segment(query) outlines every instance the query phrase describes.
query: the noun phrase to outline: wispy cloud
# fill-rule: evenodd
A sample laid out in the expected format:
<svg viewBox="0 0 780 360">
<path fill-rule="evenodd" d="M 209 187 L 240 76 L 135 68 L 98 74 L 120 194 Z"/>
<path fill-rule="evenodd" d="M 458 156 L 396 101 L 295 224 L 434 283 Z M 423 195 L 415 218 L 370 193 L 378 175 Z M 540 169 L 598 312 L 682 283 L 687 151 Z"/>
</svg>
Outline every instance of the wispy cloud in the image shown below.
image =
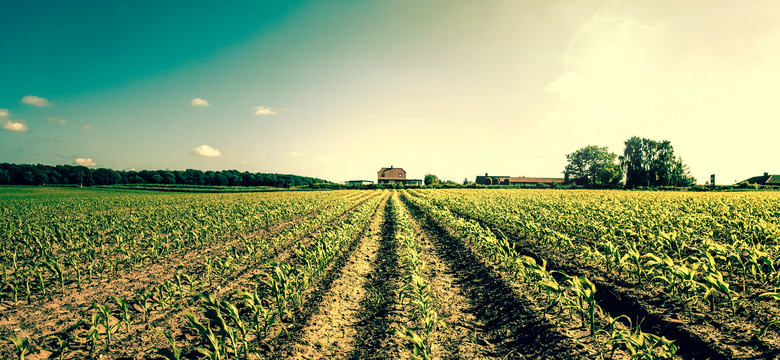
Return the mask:
<svg viewBox="0 0 780 360">
<path fill-rule="evenodd" d="M 32 95 L 26 95 L 28 96 L 24 96 L 21 100 L 21 103 L 30 105 L 38 107 L 48 107 L 52 105 L 49 100 L 44 98 Z"/>
<path fill-rule="evenodd" d="M 273 109 L 268 107 L 262 106 L 258 106 L 253 108 L 255 116 L 273 115 L 277 115 L 278 113 Z"/>
<path fill-rule="evenodd" d="M 9 115 L 9 111 L 7 109 L 1 108 L 0 109 L 0 119 L 5 118 L 7 118 Z"/>
<path fill-rule="evenodd" d="M 82 125 L 82 129 L 88 131 L 95 130 L 98 128 L 90 124 L 88 124 L 83 126 Z"/>
<path fill-rule="evenodd" d="M 216 157 L 222 155 L 222 153 L 218 150 L 208 145 L 204 144 L 192 150 L 191 153 L 192 154 L 200 156 L 209 157 Z"/>
<path fill-rule="evenodd" d="M 191 100 L 190 106 L 199 107 L 206 107 L 210 106 L 210 103 L 206 100 L 199 97 L 198 97 Z"/>
<path fill-rule="evenodd" d="M 96 164 L 93 160 L 92 158 L 77 158 L 74 160 L 76 164 L 83 166 L 96 166 Z"/>
<path fill-rule="evenodd" d="M 56 116 L 52 117 L 47 117 L 46 120 L 51 122 L 55 122 L 62 125 L 66 125 L 67 124 L 67 120 L 64 119 Z"/>
<path fill-rule="evenodd" d="M 296 151 L 295 151 L 284 154 L 288 157 L 301 157 L 306 156 L 304 155 L 306 154 L 302 153 Z"/>
</svg>

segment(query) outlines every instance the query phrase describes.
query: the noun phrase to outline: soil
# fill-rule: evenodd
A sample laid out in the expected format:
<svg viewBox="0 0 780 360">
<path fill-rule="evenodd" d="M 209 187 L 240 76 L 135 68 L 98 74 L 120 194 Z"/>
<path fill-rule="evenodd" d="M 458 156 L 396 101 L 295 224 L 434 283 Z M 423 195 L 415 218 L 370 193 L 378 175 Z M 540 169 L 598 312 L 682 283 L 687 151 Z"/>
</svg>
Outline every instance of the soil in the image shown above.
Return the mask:
<svg viewBox="0 0 780 360">
<path fill-rule="evenodd" d="M 548 261 L 548 269 L 561 271 L 569 275 L 586 276 L 596 285 L 597 301 L 602 308 L 613 316 L 626 315 L 635 323 L 641 322 L 643 331 L 649 332 L 675 340 L 679 350 L 677 355 L 686 359 L 780 359 L 780 339 L 775 328 L 770 326 L 765 336 L 760 339 L 754 337 L 762 328 L 755 324 L 767 324 L 778 317 L 777 308 L 758 301 L 747 301 L 747 306 L 739 311 L 736 317 L 726 306 L 719 306 L 713 311 L 707 307 L 700 305 L 692 311 L 693 322 L 688 319 L 686 308 L 674 301 L 660 289 L 641 285 L 609 272 L 581 256 L 574 256 L 564 249 L 541 244 L 537 239 L 529 239 L 512 233 L 510 229 L 499 228 L 514 243 L 518 254 Z M 485 228 L 497 229 L 494 225 L 474 218 Z M 750 299 L 755 300 L 757 293 L 746 295 Z"/>
<path fill-rule="evenodd" d="M 410 211 L 424 234 L 442 265 L 437 266 L 453 277 L 452 281 L 442 280 L 436 283 L 450 283 L 451 293 L 458 294 L 447 301 L 442 308 L 452 309 L 445 313 L 449 328 L 459 329 L 444 335 L 451 340 L 445 343 L 443 358 L 556 359 L 589 359 L 594 354 L 589 354 L 579 340 L 580 336 L 570 336 L 561 332 L 559 327 L 554 324 L 519 292 L 498 272 L 490 266 L 461 239 L 440 226 L 423 212 L 407 202 Z M 470 349 L 477 353 L 465 351 Z"/>
<path fill-rule="evenodd" d="M 398 266 L 392 262 L 397 256 L 393 247 L 389 224 L 386 217 L 388 197 L 385 197 L 379 206 L 376 213 L 365 234 L 359 241 L 356 249 L 347 260 L 327 292 L 322 296 L 313 313 L 299 331 L 298 336 L 285 345 L 286 350 L 273 357 L 279 359 L 334 359 L 338 358 L 373 359 L 393 359 L 398 357 L 398 345 L 385 330 L 394 327 L 399 321 L 395 302 L 397 285 L 397 275 L 392 272 Z"/>
<path fill-rule="evenodd" d="M 11 304 L 0 304 L 0 337 L 29 337 L 35 351 L 24 358 L 33 360 L 50 358 L 53 354 L 45 349 L 52 346 L 53 341 L 43 339 L 52 335 L 65 339 L 75 336 L 83 326 L 77 325 L 80 320 L 89 320 L 94 310 L 90 307 L 95 303 L 106 304 L 111 296 L 118 296 L 129 300 L 138 291 L 152 288 L 174 277 L 175 272 L 194 274 L 202 271 L 204 258 L 217 256 L 246 238 L 268 239 L 295 225 L 308 220 L 317 215 L 316 211 L 249 233 L 237 235 L 224 242 L 216 243 L 204 249 L 195 249 L 182 254 L 171 254 L 159 262 L 147 262 L 142 266 L 126 269 L 108 277 L 84 284 L 80 289 L 73 283 L 64 293 L 57 293 L 50 297 L 29 302 L 21 301 L 15 306 Z M 156 357 L 149 353 L 149 347 L 168 347 L 162 335 L 152 333 L 153 330 L 167 330 L 176 335 L 182 326 L 182 314 L 184 309 L 168 308 L 151 313 L 147 324 L 134 324 L 127 330 L 122 326 L 117 334 L 110 358 L 133 358 Z M 207 286 L 222 293 L 249 282 L 262 269 L 250 267 L 248 263 Z M 265 258 L 283 258 L 288 256 L 289 244 L 310 239 L 313 233 L 303 239 L 289 240 L 286 245 L 271 249 Z M 74 349 L 73 356 L 80 357 L 88 356 L 83 350 Z M 330 223 L 341 221 L 350 215 L 350 209 Z M 358 206 L 367 200 L 369 196 L 360 196 L 356 201 Z M 104 359 L 106 354 L 100 354 Z"/>
</svg>

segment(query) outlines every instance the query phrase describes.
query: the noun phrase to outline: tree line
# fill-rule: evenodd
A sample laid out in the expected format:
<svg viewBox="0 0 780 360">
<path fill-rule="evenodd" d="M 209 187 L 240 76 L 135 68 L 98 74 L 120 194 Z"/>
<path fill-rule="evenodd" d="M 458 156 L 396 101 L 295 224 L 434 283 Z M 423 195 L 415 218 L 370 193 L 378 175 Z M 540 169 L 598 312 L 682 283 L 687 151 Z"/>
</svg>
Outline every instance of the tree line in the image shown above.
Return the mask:
<svg viewBox="0 0 780 360">
<path fill-rule="evenodd" d="M 580 149 L 566 156 L 568 163 L 564 171 L 565 176 L 580 185 L 616 185 L 623 180 L 626 187 L 660 187 L 665 186 L 682 187 L 693 186 L 697 180 L 691 176 L 688 166 L 684 164 L 681 157 L 676 157 L 671 142 L 667 140 L 659 141 L 634 136 L 624 142 L 625 148 L 622 156 L 609 152 L 608 148 L 590 145 Z"/>
<path fill-rule="evenodd" d="M 61 165 L 54 166 L 38 164 L 37 165 L 0 163 L 0 185 L 81 185 L 85 186 L 127 184 L 160 184 L 226 186 L 261 186 L 280 187 L 305 186 L 330 182 L 322 179 L 285 174 L 240 172 L 236 170 L 210 171 L 204 171 L 192 169 L 182 170 L 160 170 L 120 171 L 104 168 L 91 169 L 83 166 Z"/>
</svg>

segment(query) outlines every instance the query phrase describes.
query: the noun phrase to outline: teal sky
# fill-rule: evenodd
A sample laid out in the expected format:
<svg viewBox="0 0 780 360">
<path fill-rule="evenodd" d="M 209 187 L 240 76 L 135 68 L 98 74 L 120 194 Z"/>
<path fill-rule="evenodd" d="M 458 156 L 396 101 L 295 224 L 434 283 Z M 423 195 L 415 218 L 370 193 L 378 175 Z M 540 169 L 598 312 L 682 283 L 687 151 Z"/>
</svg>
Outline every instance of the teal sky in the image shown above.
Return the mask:
<svg viewBox="0 0 780 360">
<path fill-rule="evenodd" d="M 777 96 L 780 92 L 780 2 L 772 1 L 444 1 L 255 1 L 231 2 L 85 1 L 1 2 L 0 11 L 0 162 L 83 165 L 119 169 L 188 169 L 290 173 L 338 181 L 375 178 L 380 167 L 403 167 L 413 179 L 430 173 L 459 182 L 483 174 L 543 177 L 561 177 L 567 154 L 593 143 L 621 154 L 624 141 L 634 135 L 659 140 L 668 139 L 701 184 L 714 172 L 719 183 L 728 184 L 765 172 L 780 173 L 777 150 L 780 116 Z"/>
</svg>

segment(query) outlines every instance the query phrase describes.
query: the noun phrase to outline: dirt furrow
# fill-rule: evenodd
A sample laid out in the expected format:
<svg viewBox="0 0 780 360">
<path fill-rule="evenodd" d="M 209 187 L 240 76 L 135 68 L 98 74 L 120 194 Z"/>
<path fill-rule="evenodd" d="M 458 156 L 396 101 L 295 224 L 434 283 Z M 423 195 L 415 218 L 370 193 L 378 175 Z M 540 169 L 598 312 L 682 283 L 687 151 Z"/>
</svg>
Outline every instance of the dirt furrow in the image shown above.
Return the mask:
<svg viewBox="0 0 780 360">
<path fill-rule="evenodd" d="M 586 359 L 591 357 L 582 345 L 560 332 L 557 328 L 545 315 L 534 310 L 535 305 L 516 291 L 502 276 L 481 260 L 463 240 L 450 234 L 426 214 L 408 201 L 403 202 L 419 224 L 424 237 L 432 246 L 429 262 L 432 269 L 438 269 L 432 278 L 442 293 L 443 309 L 450 309 L 442 315 L 453 333 L 444 335 L 442 358 L 489 358 L 514 359 Z M 451 296 L 452 300 L 445 299 L 445 294 Z"/>
<path fill-rule="evenodd" d="M 484 320 L 475 316 L 475 310 L 467 295 L 456 270 L 445 259 L 450 252 L 430 229 L 426 228 L 410 214 L 410 218 L 417 242 L 422 248 L 421 259 L 426 265 L 426 275 L 436 299 L 439 319 L 445 323 L 446 327 L 441 328 L 436 334 L 434 341 L 437 345 L 433 349 L 433 353 L 437 358 L 448 359 L 486 359 L 497 358 L 495 346 L 486 341 L 482 337 L 486 324 Z M 408 214 L 409 208 L 404 209 Z"/>
<path fill-rule="evenodd" d="M 686 311 L 682 306 L 673 302 L 661 291 L 648 292 L 621 278 L 616 277 L 582 259 L 574 258 L 558 249 L 540 245 L 535 239 L 524 239 L 502 228 L 513 243 L 518 254 L 532 257 L 538 261 L 542 258 L 546 259 L 549 269 L 557 270 L 569 275 L 586 276 L 596 285 L 596 299 L 602 309 L 614 316 L 626 315 L 636 323 L 641 322 L 642 329 L 676 341 L 679 348 L 677 355 L 686 359 L 702 359 L 723 360 L 735 358 L 752 359 L 755 353 L 767 358 L 780 357 L 780 351 L 777 346 L 769 341 L 759 341 L 745 335 L 745 329 L 730 329 L 737 324 L 719 323 L 711 315 L 698 314 L 709 321 L 701 321 L 691 324 L 683 317 L 676 316 Z M 495 229 L 493 225 L 479 219 L 473 219 L 486 228 Z M 750 330 L 755 333 L 755 329 Z"/>
<path fill-rule="evenodd" d="M 82 293 L 70 302 L 52 301 L 24 317 L 18 317 L 21 327 L 32 333 L 23 333 L 19 336 L 33 336 L 31 340 L 54 334 L 66 337 L 72 336 L 70 327 L 79 320 L 88 320 L 91 312 L 89 305 L 93 303 L 104 303 L 109 296 L 124 296 L 128 298 L 135 294 L 129 289 L 149 289 L 173 277 L 176 269 L 196 274 L 202 269 L 203 250 L 194 250 L 186 254 L 186 265 L 176 265 L 176 260 L 154 266 L 148 271 L 137 271 L 135 279 L 130 272 L 120 278 L 103 283 L 103 289 L 94 287 Z M 129 332 L 117 332 L 115 340 L 119 346 L 114 346 L 111 350 L 119 356 L 139 355 L 146 352 L 149 347 L 167 347 L 161 336 L 152 336 L 151 330 L 169 331 L 173 335 L 178 334 L 182 319 L 174 314 L 181 314 L 187 306 L 182 303 L 152 314 L 146 324 L 138 323 L 132 325 Z M 263 259 L 271 258 L 276 259 L 289 257 L 289 245 L 299 241 L 305 242 L 321 229 L 294 241 L 289 241 L 274 248 L 267 254 L 249 264 L 232 269 L 230 274 L 211 281 L 206 287 L 222 294 L 239 286 L 253 283 L 255 276 L 266 269 L 251 264 L 256 264 Z M 257 238 L 268 239 L 296 224 L 316 216 L 317 211 L 275 225 L 268 229 L 261 229 L 250 235 Z M 215 255 L 225 248 L 226 244 L 219 244 L 208 250 Z M 345 219 L 351 211 L 348 211 L 332 220 L 329 226 Z M 365 202 L 369 197 L 363 197 L 351 210 Z M 9 322 L 4 327 L 19 326 Z M 139 344 L 145 344 L 143 350 L 135 345 Z"/>
<path fill-rule="evenodd" d="M 167 331 L 172 335 L 184 340 L 182 323 L 183 319 L 181 315 L 186 312 L 198 313 L 200 309 L 196 304 L 183 304 L 184 306 L 175 308 L 151 318 L 149 325 L 144 328 L 137 326 L 134 331 L 144 339 L 142 348 L 134 346 L 141 342 L 136 336 L 129 336 L 123 339 L 129 350 L 122 350 L 122 354 L 138 356 L 142 354 L 149 357 L 151 349 L 168 347 L 160 335 L 155 338 L 151 336 L 140 334 L 143 330 L 155 329 L 161 331 Z M 253 265 L 249 265 L 214 283 L 208 289 L 216 298 L 221 299 L 227 298 L 233 292 L 240 289 L 252 289 L 264 275 L 274 271 L 268 266 L 263 265 L 261 261 L 256 261 Z M 307 244 L 313 242 L 320 232 L 344 222 L 353 215 L 353 211 L 362 205 L 372 197 L 362 197 L 362 199 L 348 210 L 325 225 L 304 236 L 287 243 L 292 244 L 298 243 Z M 290 261 L 294 256 L 295 247 L 286 246 L 273 253 L 272 262 Z M 324 277 L 321 281 L 323 288 L 327 289 L 332 281 L 331 275 Z M 304 317 L 310 312 L 304 307 L 297 316 Z M 318 294 L 310 294 L 308 303 L 317 303 L 314 299 Z M 341 266 L 337 260 L 331 267 L 338 269 Z M 293 333 L 296 329 L 290 329 Z"/>
<path fill-rule="evenodd" d="M 380 204 L 373 219 L 364 235 L 357 241 L 355 250 L 349 257 L 326 293 L 322 297 L 316 308 L 300 331 L 300 336 L 287 346 L 288 351 L 276 358 L 295 359 L 343 359 L 360 350 L 361 346 L 359 336 L 365 324 L 361 316 L 366 310 L 366 306 L 373 302 L 380 302 L 386 294 L 379 293 L 372 283 L 377 271 L 377 265 L 385 235 L 387 196 Z M 372 346 L 372 350 L 377 356 L 384 351 L 386 359 L 393 358 L 392 352 L 395 348 L 392 344 L 384 348 Z"/>
</svg>

